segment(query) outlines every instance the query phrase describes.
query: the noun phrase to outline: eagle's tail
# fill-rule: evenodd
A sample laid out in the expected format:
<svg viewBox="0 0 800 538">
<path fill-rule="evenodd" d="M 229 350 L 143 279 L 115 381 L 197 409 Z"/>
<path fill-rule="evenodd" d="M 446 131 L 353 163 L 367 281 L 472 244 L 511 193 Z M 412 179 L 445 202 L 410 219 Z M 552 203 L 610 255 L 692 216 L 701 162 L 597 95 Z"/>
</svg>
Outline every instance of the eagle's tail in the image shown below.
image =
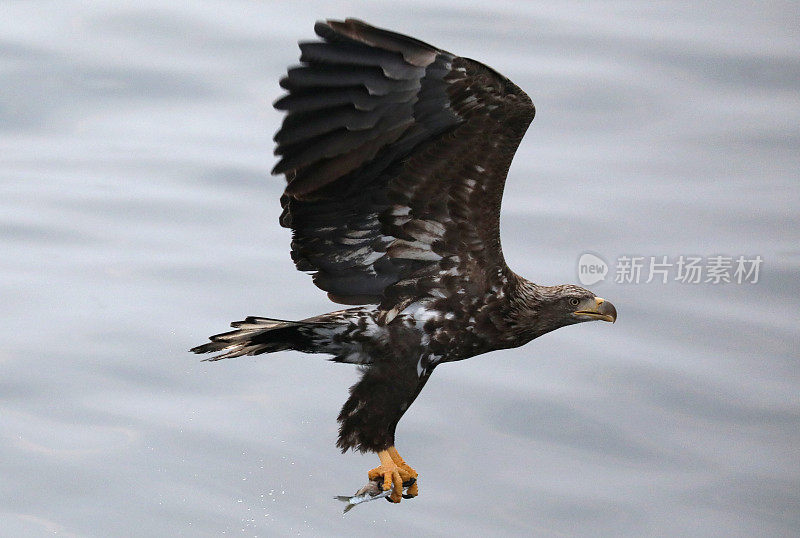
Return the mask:
<svg viewBox="0 0 800 538">
<path fill-rule="evenodd" d="M 231 323 L 235 330 L 215 335 L 210 337 L 210 342 L 193 348 L 189 351 L 196 353 L 205 353 L 222 352 L 216 356 L 203 360 L 212 361 L 246 355 L 254 355 L 292 349 L 307 352 L 315 352 L 314 345 L 314 324 L 301 321 L 290 321 L 258 317 L 248 317 L 244 320 Z"/>
<path fill-rule="evenodd" d="M 195 353 L 220 353 L 206 360 L 211 361 L 246 355 L 255 355 L 287 350 L 294 350 L 306 353 L 323 353 L 333 355 L 332 361 L 356 364 L 366 364 L 371 361 L 369 353 L 363 353 L 363 346 L 378 328 L 374 318 L 373 308 L 359 307 L 320 315 L 298 321 L 291 321 L 251 316 L 242 321 L 233 322 L 231 325 L 235 330 L 211 336 L 210 342 L 190 349 Z"/>
</svg>

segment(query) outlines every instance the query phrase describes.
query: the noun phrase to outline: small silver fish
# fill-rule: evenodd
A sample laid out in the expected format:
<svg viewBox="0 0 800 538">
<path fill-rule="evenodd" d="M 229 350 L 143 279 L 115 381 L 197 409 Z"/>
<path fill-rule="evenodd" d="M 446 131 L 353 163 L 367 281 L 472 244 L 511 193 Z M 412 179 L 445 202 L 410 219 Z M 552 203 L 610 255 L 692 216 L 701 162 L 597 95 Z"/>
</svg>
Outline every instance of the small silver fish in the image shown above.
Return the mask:
<svg viewBox="0 0 800 538">
<path fill-rule="evenodd" d="M 392 489 L 384 491 L 382 489 L 383 478 L 379 477 L 370 481 L 360 489 L 353 496 L 337 496 L 333 498 L 348 504 L 344 507 L 343 514 L 345 514 L 355 506 L 361 503 L 387 497 L 392 493 Z M 403 493 L 417 481 L 414 477 L 403 483 Z"/>
</svg>

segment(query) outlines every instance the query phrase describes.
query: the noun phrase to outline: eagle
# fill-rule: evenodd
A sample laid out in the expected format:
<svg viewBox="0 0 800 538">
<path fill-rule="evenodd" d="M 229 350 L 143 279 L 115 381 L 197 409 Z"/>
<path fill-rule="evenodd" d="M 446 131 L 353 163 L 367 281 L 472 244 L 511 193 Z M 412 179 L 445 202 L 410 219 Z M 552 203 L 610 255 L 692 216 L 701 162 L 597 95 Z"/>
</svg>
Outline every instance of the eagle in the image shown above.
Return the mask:
<svg viewBox="0 0 800 538">
<path fill-rule="evenodd" d="M 210 342 L 191 349 L 196 353 L 218 353 L 208 361 L 289 350 L 332 355 L 330 360 L 359 366 L 362 374 L 339 413 L 338 448 L 377 453 L 381 464 L 367 473 L 395 502 L 418 495 L 418 473 L 404 461 L 395 447 L 396 426 L 438 365 L 501 349 L 514 348 L 561 327 L 592 320 L 616 321 L 616 307 L 588 290 L 574 285 L 541 286 L 514 273 L 505 263 L 500 240 L 500 211 L 504 184 L 513 157 L 536 111 L 527 94 L 493 68 L 403 35 L 350 18 L 316 23 L 317 41 L 301 42 L 300 66 L 291 67 L 279 83 L 287 93 L 273 104 L 286 115 L 274 139 L 279 159 L 272 172 L 286 176 L 280 224 L 292 230 L 291 255 L 298 270 L 311 273 L 315 284 L 334 302 L 350 307 L 297 321 L 252 316 L 230 324 L 235 330 L 210 337 Z M 403 483 L 414 484 L 403 494 Z"/>
</svg>

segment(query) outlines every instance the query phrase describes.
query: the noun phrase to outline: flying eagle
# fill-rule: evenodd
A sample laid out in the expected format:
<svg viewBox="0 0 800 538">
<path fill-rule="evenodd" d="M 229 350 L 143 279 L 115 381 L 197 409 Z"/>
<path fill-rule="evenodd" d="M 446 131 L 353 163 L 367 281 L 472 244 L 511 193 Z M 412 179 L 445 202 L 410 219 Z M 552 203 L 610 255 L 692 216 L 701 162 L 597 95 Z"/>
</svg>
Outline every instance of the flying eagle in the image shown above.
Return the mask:
<svg viewBox="0 0 800 538">
<path fill-rule="evenodd" d="M 191 349 L 196 353 L 219 352 L 212 360 L 289 350 L 333 355 L 332 361 L 360 365 L 363 374 L 341 410 L 338 448 L 377 452 L 381 465 L 368 473 L 370 480 L 382 480 L 383 490 L 393 489 L 389 500 L 400 502 L 403 485 L 418 475 L 395 450 L 395 427 L 439 363 L 461 360 L 494 350 L 518 347 L 552 330 L 585 321 L 617 319 L 614 305 L 575 285 L 541 286 L 516 275 L 505 263 L 500 243 L 499 222 L 502 193 L 510 163 L 536 111 L 530 98 L 510 80 L 484 64 L 449 53 L 413 38 L 349 19 L 316 23 L 315 32 L 322 40 L 300 43 L 302 65 L 290 68 L 280 84 L 288 93 L 273 105 L 287 114 L 275 138 L 280 159 L 272 173 L 286 175 L 280 224 L 292 230 L 291 256 L 298 269 L 312 273 L 314 283 L 335 302 L 353 307 L 294 322 L 253 316 L 231 324 L 236 330 L 212 336 L 209 343 Z M 418 494 L 416 483 L 406 493 L 407 498 Z"/>
</svg>

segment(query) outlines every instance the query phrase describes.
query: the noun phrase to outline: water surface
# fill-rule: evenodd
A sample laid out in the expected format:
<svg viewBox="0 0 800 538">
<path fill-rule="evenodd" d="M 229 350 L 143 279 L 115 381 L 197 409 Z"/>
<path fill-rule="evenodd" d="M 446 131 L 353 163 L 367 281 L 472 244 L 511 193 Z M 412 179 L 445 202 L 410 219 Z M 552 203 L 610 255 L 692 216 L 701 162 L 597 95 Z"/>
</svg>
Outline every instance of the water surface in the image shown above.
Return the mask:
<svg viewBox="0 0 800 538">
<path fill-rule="evenodd" d="M 147 0 L 130 7 L 117 2 L 6 2 L 0 10 L 0 307 L 5 312 L 0 351 L 0 524 L 9 536 L 147 536 L 440 534 L 573 536 L 796 536 L 800 531 L 800 376 L 798 367 L 800 242 L 798 164 L 800 109 L 797 10 L 795 3 L 575 3 L 351 2 L 197 2 L 169 7 Z M 281 118 L 271 107 L 285 66 L 297 62 L 296 40 L 310 38 L 316 18 L 354 16 L 410 34 L 496 67 L 532 95 L 538 112 L 510 173 L 502 223 L 505 254 L 513 270 L 541 283 L 577 282 L 577 257 L 590 250 L 613 264 L 619 256 L 760 255 L 765 261 L 757 284 L 616 284 L 611 277 L 592 288 L 618 305 L 619 322 L 566 328 L 526 346 L 440 367 L 398 428 L 398 447 L 421 476 L 421 497 L 398 506 L 373 502 L 342 518 L 331 496 L 356 490 L 377 458 L 336 451 L 336 414 L 357 374 L 352 368 L 292 353 L 208 364 L 185 352 L 246 314 L 301 318 L 335 308 L 288 259 L 289 233 L 277 225 L 281 180 L 269 177 L 273 136 Z"/>
</svg>

